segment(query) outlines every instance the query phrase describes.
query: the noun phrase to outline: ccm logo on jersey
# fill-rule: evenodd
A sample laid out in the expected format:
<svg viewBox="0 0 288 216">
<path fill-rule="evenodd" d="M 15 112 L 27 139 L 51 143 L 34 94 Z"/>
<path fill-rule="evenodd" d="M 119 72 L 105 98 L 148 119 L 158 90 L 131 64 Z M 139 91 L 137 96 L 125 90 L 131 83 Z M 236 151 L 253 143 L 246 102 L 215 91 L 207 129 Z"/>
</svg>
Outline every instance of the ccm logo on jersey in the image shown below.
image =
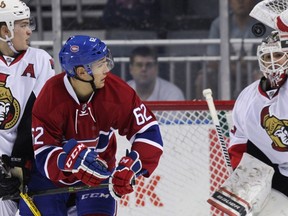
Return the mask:
<svg viewBox="0 0 288 216">
<path fill-rule="evenodd" d="M 65 168 L 70 168 L 74 165 L 73 162 L 73 161 L 75 162 L 74 158 L 75 160 L 76 156 L 77 158 L 78 156 L 82 150 L 86 148 L 86 146 L 85 145 L 81 143 L 81 144 L 78 145 L 73 149 L 71 154 L 69 154 L 65 165 L 67 167 Z"/>
</svg>

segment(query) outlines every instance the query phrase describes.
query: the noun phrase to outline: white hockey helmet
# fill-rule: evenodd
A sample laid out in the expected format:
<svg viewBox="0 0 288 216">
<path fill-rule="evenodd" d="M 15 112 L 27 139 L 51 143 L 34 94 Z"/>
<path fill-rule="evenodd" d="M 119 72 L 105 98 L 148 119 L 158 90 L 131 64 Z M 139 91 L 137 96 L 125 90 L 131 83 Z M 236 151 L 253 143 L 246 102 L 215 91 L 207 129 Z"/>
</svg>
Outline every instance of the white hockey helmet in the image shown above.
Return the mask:
<svg viewBox="0 0 288 216">
<path fill-rule="evenodd" d="M 7 26 L 11 33 L 11 36 L 6 38 L 5 39 L 0 37 L 0 40 L 5 41 L 10 41 L 14 36 L 14 22 L 18 20 L 27 19 L 31 18 L 30 17 L 30 8 L 23 2 L 19 0 L 2 0 L 0 3 L 0 22 L 5 22 Z"/>
<path fill-rule="evenodd" d="M 288 36 L 287 32 L 286 35 L 281 38 L 280 32 L 276 31 L 272 31 L 270 35 L 264 39 L 260 45 L 258 46 L 257 53 L 258 60 L 260 69 L 264 76 L 268 79 L 270 83 L 272 88 L 277 88 L 281 86 L 285 81 L 287 77 L 288 61 Z"/>
</svg>

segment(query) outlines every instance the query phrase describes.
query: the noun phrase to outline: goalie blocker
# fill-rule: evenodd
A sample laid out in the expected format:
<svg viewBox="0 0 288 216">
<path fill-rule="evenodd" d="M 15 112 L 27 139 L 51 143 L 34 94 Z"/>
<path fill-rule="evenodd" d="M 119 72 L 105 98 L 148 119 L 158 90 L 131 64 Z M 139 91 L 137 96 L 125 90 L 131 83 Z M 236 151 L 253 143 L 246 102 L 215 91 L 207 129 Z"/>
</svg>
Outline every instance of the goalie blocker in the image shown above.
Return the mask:
<svg viewBox="0 0 288 216">
<path fill-rule="evenodd" d="M 241 161 L 238 166 L 231 175 L 218 190 L 214 192 L 207 202 L 216 208 L 229 215 L 230 216 L 245 216 L 251 213 L 259 213 L 266 203 L 271 192 L 272 177 L 274 173 L 274 169 L 261 161 L 246 153 L 244 153 Z"/>
</svg>

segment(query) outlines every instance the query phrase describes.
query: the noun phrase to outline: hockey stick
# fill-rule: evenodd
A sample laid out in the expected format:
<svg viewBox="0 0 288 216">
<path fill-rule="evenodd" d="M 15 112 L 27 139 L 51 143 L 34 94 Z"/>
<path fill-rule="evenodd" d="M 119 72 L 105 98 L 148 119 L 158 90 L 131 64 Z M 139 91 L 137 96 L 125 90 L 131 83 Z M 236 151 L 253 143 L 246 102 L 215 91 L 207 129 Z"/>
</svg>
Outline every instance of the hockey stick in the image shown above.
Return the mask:
<svg viewBox="0 0 288 216">
<path fill-rule="evenodd" d="M 105 183 L 97 186 L 90 186 L 86 185 L 65 187 L 61 188 L 50 189 L 38 191 L 33 192 L 33 191 L 26 193 L 24 193 L 28 195 L 28 197 L 32 198 L 38 196 L 51 195 L 65 193 L 72 193 L 84 191 L 96 189 L 101 189 L 109 187 L 109 183 Z M 5 196 L 1 199 L 3 200 L 16 199 L 21 197 L 17 197 Z"/>
<path fill-rule="evenodd" d="M 211 89 L 204 89 L 203 92 L 203 94 L 206 100 L 214 126 L 215 126 L 219 142 L 220 142 L 222 153 L 224 157 L 227 168 L 230 174 L 233 172 L 232 166 L 230 160 L 226 144 L 224 141 L 223 135 L 219 121 L 213 99 Z"/>
<path fill-rule="evenodd" d="M 32 192 L 24 193 L 21 192 L 19 197 L 4 196 L 1 200 L 17 199 L 21 197 L 29 208 L 33 214 L 35 216 L 41 216 L 41 214 L 40 212 L 34 203 L 32 199 L 33 197 L 38 196 L 51 195 L 63 193 L 70 193 L 84 191 L 88 190 L 97 189 L 107 188 L 110 185 L 107 183 L 103 184 L 101 184 L 97 186 L 91 186 L 85 185 L 73 187 L 67 187 L 51 189 L 44 190 Z"/>
<path fill-rule="evenodd" d="M 28 207 L 33 214 L 35 216 L 41 216 L 41 214 L 39 210 L 36 206 L 33 201 L 28 195 L 27 193 L 20 192 L 20 196 L 19 199 L 21 197 Z M 3 163 L 1 156 L 0 158 L 0 172 L 6 176 L 7 178 L 12 177 L 11 170 L 13 169 L 8 170 L 8 169 L 4 162 Z M 24 179 L 21 177 L 20 176 L 20 170 L 22 169 L 14 168 L 14 174 L 18 173 L 17 174 L 17 177 L 20 177 L 20 179 Z M 1 198 L 3 199 L 1 200 L 5 200 L 5 196 Z"/>
<path fill-rule="evenodd" d="M 22 193 L 21 191 L 20 195 L 21 197 L 28 207 L 33 214 L 35 216 L 41 216 L 41 214 L 39 210 L 36 206 L 31 197 L 29 197 L 27 193 Z"/>
</svg>

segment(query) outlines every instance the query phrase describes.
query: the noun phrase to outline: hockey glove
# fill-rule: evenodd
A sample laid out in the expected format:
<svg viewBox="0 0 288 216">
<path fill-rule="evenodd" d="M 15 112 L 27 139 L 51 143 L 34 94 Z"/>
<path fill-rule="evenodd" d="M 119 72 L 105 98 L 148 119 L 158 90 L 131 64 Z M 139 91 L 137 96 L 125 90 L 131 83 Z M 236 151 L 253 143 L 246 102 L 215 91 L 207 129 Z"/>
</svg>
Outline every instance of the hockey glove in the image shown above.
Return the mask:
<svg viewBox="0 0 288 216">
<path fill-rule="evenodd" d="M 108 178 L 112 173 L 108 171 L 106 162 L 98 156 L 98 155 L 95 151 L 88 148 L 83 144 L 78 142 L 74 139 L 70 139 L 63 147 L 64 153 L 60 154 L 58 161 L 58 166 L 61 170 L 66 171 L 72 172 L 77 178 L 87 185 L 92 186 L 96 186 L 100 184 L 104 180 Z"/>
<path fill-rule="evenodd" d="M 142 168 L 142 164 L 139 158 L 139 154 L 135 151 L 131 151 L 127 156 L 121 158 L 117 168 L 115 170 L 109 180 L 109 187 L 110 193 L 115 199 L 119 199 L 120 198 L 124 195 L 133 192 L 134 181 L 136 176 L 136 174 L 140 172 Z"/>
<path fill-rule="evenodd" d="M 20 193 L 19 186 L 20 188 L 21 183 L 19 179 L 17 177 L 11 176 L 10 169 L 6 163 L 3 160 L 3 155 L 2 154 L 0 161 L 0 198 L 4 196 L 14 197 L 18 197 Z M 6 154 L 4 157 L 8 157 Z"/>
</svg>

